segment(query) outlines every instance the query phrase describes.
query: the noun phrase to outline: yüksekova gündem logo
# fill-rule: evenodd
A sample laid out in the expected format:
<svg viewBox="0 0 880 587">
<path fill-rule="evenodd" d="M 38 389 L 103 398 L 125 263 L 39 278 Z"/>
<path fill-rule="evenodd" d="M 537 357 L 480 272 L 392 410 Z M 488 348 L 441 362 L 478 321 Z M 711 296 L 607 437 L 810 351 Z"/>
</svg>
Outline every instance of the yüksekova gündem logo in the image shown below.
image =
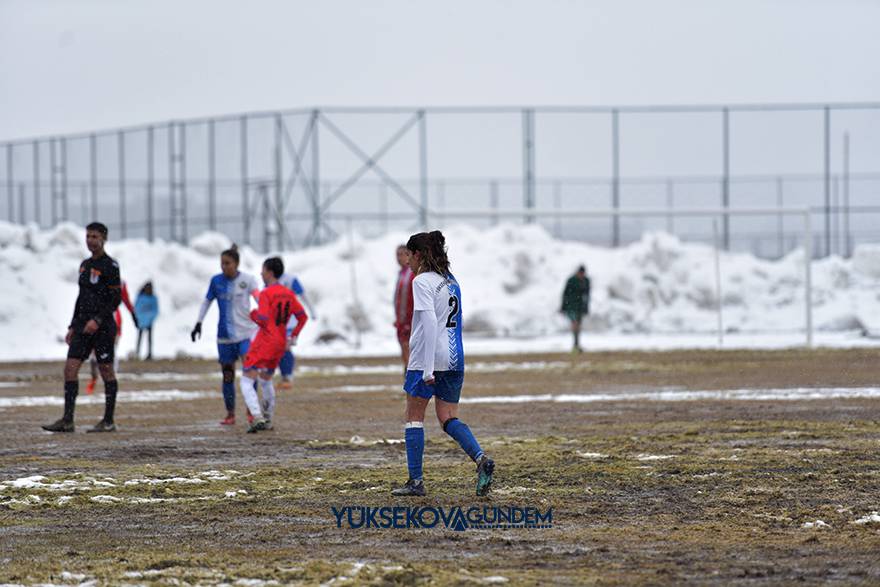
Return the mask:
<svg viewBox="0 0 880 587">
<path fill-rule="evenodd" d="M 543 511 L 533 507 L 501 506 L 473 506 L 468 508 L 433 506 L 345 506 L 331 508 L 338 529 L 418 529 L 443 528 L 456 531 L 463 531 L 467 529 L 541 529 L 552 528 L 552 507 Z"/>
</svg>

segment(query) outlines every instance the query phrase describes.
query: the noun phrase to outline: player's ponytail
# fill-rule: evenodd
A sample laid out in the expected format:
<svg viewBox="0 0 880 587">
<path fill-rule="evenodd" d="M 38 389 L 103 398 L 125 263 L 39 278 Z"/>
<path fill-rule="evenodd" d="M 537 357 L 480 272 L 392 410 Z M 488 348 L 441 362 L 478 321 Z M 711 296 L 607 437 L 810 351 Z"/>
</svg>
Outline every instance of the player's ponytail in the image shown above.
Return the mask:
<svg viewBox="0 0 880 587">
<path fill-rule="evenodd" d="M 221 257 L 227 257 L 234 261 L 237 266 L 240 262 L 240 258 L 237 245 L 234 242 L 229 249 L 225 250 L 221 253 Z"/>
<path fill-rule="evenodd" d="M 448 275 L 450 271 L 450 263 L 447 254 L 444 235 L 439 231 L 433 231 L 429 233 L 419 233 L 411 236 L 407 244 L 407 248 L 412 252 L 419 252 L 422 258 L 422 271 L 432 271 L 444 276 Z"/>
</svg>

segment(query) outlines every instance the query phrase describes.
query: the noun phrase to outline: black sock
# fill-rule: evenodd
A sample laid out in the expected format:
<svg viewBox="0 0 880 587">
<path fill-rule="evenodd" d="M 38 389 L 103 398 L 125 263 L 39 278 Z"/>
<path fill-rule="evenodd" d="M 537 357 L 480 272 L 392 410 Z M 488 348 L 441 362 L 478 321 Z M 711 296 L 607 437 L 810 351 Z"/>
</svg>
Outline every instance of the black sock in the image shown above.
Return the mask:
<svg viewBox="0 0 880 587">
<path fill-rule="evenodd" d="M 573 333 L 574 337 L 574 345 L 576 348 L 580 346 L 579 343 L 579 336 L 580 332 L 578 331 L 576 331 Z"/>
<path fill-rule="evenodd" d="M 64 411 L 63 420 L 67 422 L 73 422 L 76 399 L 78 392 L 78 381 L 66 381 L 64 384 Z"/>
<path fill-rule="evenodd" d="M 108 423 L 112 423 L 114 420 L 114 416 L 116 400 L 118 388 L 118 383 L 116 379 L 111 381 L 105 381 L 105 414 L 103 420 Z"/>
</svg>

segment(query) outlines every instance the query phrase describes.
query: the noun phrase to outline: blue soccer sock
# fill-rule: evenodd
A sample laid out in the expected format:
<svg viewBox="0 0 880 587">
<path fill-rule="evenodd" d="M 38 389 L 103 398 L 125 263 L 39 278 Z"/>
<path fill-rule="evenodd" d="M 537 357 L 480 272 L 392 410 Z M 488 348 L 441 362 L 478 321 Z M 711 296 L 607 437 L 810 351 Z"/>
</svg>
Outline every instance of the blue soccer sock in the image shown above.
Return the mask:
<svg viewBox="0 0 880 587">
<path fill-rule="evenodd" d="M 283 356 L 281 360 L 279 365 L 281 376 L 286 379 L 291 377 L 293 373 L 295 366 L 295 357 L 289 349 Z"/>
<path fill-rule="evenodd" d="M 222 385 L 222 389 L 225 406 L 228 412 L 234 412 L 235 408 L 235 386 L 234 382 L 226 382 L 224 381 Z"/>
<path fill-rule="evenodd" d="M 408 470 L 410 479 L 417 481 L 422 479 L 422 464 L 425 440 L 423 426 L 423 422 L 407 422 L 405 428 L 405 438 L 407 457 Z"/>
<path fill-rule="evenodd" d="M 451 418 L 443 424 L 444 431 L 459 443 L 462 449 L 476 462 L 483 454 L 481 447 L 471 432 L 468 426 L 456 418 Z"/>
</svg>

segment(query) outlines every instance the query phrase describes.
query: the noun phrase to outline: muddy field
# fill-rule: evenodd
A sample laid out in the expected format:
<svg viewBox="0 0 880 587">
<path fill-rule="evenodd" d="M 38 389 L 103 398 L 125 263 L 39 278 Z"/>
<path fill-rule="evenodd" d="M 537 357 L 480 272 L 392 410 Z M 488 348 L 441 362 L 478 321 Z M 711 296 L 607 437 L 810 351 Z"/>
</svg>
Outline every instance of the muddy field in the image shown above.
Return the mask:
<svg viewBox="0 0 880 587">
<path fill-rule="evenodd" d="M 498 464 L 494 490 L 487 499 L 474 497 L 474 467 L 434 420 L 426 422 L 425 476 L 429 496 L 408 501 L 388 495 L 392 485 L 406 480 L 399 367 L 392 359 L 300 361 L 294 390 L 280 392 L 275 431 L 245 435 L 242 403 L 239 396 L 239 424 L 233 429 L 218 426 L 223 410 L 216 364 L 205 361 L 166 361 L 124 364 L 115 434 L 84 434 L 103 412 L 102 386 L 90 398 L 81 392 L 76 434 L 51 435 L 38 427 L 61 415 L 60 363 L 0 364 L 0 584 L 334 584 L 403 585 L 709 583 L 715 584 L 880 583 L 880 350 L 834 351 L 607 353 L 573 357 L 568 355 L 471 357 L 463 397 L 485 403 L 462 403 L 460 415 Z M 332 507 L 406 505 L 443 509 L 503 506 L 552 510 L 552 528 L 395 529 L 338 527 Z"/>
</svg>

